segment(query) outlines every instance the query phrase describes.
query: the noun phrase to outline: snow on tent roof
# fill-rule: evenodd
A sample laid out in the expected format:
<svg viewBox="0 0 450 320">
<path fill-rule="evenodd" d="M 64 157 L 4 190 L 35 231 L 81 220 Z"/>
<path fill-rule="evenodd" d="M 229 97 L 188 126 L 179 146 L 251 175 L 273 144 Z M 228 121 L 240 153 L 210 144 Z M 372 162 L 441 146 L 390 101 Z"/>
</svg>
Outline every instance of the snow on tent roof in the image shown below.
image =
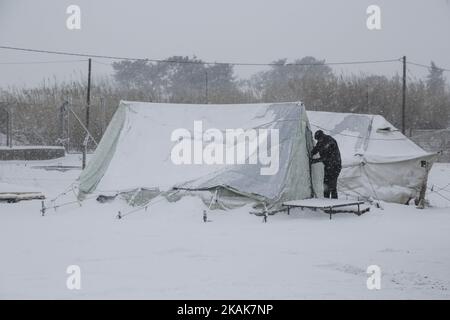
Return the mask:
<svg viewBox="0 0 450 320">
<path fill-rule="evenodd" d="M 129 102 L 122 101 L 93 157 L 80 177 L 80 191 L 84 194 L 94 192 L 122 192 L 142 188 L 157 188 L 163 192 L 176 188 L 195 190 L 213 189 L 221 187 L 251 198 L 262 198 L 270 204 L 287 200 L 310 198 L 313 191 L 308 154 L 312 147 L 313 141 L 304 106 L 299 103 L 221 105 L 166 104 L 158 103 Z M 203 164 L 179 165 L 174 164 L 171 158 L 171 151 L 176 142 L 171 141 L 171 135 L 176 129 L 185 128 L 191 133 L 191 137 L 182 138 L 195 140 L 194 121 L 202 121 L 203 131 L 214 128 L 224 132 L 228 129 L 279 129 L 279 168 L 275 175 L 261 175 L 262 164 L 221 164 L 207 165 Z M 264 146 L 258 137 L 258 150 Z M 318 185 L 316 179 L 314 174 L 314 185 Z"/>
<path fill-rule="evenodd" d="M 343 168 L 338 181 L 338 191 L 348 196 L 363 199 L 369 198 L 400 203 L 405 203 L 414 198 L 423 200 L 425 193 L 428 174 L 437 154 L 426 152 L 406 137 L 383 117 L 377 115 L 307 111 L 311 126 L 315 132 L 320 129 L 335 138 L 340 148 Z"/>
<path fill-rule="evenodd" d="M 393 162 L 429 156 L 430 154 L 418 146 L 404 135 L 383 117 L 379 115 L 360 114 L 325 112 L 311 111 L 307 111 L 311 126 L 314 131 L 320 129 L 334 137 L 340 147 L 344 162 L 352 162 L 357 157 L 364 155 L 365 160 L 369 162 Z"/>
</svg>

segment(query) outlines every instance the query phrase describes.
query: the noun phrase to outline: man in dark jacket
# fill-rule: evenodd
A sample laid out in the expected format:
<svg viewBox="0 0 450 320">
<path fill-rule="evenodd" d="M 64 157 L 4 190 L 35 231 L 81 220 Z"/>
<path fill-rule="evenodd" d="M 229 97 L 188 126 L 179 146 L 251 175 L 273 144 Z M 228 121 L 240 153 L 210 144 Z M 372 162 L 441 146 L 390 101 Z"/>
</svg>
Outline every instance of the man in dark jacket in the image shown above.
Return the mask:
<svg viewBox="0 0 450 320">
<path fill-rule="evenodd" d="M 313 149 L 311 153 L 311 157 L 312 157 L 319 152 L 320 158 L 316 159 L 311 159 L 311 163 L 323 162 L 324 166 L 324 197 L 329 198 L 338 199 L 337 190 L 337 183 L 338 177 L 342 168 L 340 151 L 337 143 L 335 139 L 328 135 L 324 134 L 324 131 L 319 130 L 315 133 L 314 137 L 317 141 L 316 145 Z"/>
</svg>

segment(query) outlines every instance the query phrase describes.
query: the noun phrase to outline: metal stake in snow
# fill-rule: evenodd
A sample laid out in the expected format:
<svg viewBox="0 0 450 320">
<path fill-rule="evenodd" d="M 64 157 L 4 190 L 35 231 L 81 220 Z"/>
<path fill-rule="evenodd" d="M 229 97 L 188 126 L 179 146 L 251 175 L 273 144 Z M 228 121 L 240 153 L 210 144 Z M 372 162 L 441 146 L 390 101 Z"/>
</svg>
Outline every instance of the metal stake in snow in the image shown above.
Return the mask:
<svg viewBox="0 0 450 320">
<path fill-rule="evenodd" d="M 42 216 L 45 216 L 46 209 L 45 206 L 44 201 L 41 201 L 41 206 L 42 206 L 41 210 Z"/>
<path fill-rule="evenodd" d="M 264 212 L 263 223 L 267 223 L 268 217 L 268 211 L 265 203 L 263 203 L 264 207 Z"/>
<path fill-rule="evenodd" d="M 210 203 L 208 207 L 208 210 L 211 210 L 213 203 L 216 203 L 217 205 L 218 199 L 218 193 L 219 189 L 217 188 L 212 198 L 211 199 Z M 207 210 L 203 210 L 203 222 L 206 223 L 211 221 L 208 221 L 207 212 Z"/>
</svg>

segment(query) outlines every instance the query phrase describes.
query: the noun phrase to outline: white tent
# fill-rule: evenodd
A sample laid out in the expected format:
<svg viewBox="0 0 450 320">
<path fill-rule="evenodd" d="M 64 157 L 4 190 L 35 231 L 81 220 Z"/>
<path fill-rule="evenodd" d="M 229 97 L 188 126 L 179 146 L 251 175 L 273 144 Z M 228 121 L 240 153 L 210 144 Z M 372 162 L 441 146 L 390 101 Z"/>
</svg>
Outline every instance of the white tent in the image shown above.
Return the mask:
<svg viewBox="0 0 450 320">
<path fill-rule="evenodd" d="M 307 111 L 311 126 L 314 131 L 321 129 L 335 138 L 341 151 L 343 169 L 338 181 L 338 191 L 351 196 L 363 198 L 369 198 L 400 203 L 406 203 L 409 199 L 423 197 L 425 192 L 428 173 L 437 154 L 426 152 L 410 140 L 384 118 L 378 115 L 320 112 Z"/>
<path fill-rule="evenodd" d="M 81 198 L 90 193 L 103 194 L 132 193 L 136 196 L 135 189 L 150 198 L 161 193 L 170 194 L 177 189 L 180 193 L 187 192 L 210 191 L 205 194 L 220 192 L 222 199 L 246 199 L 270 207 L 277 207 L 282 201 L 309 198 L 315 193 L 321 194 L 321 185 L 322 169 L 318 167 L 312 172 L 309 163 L 309 153 L 313 144 L 312 135 L 304 106 L 300 103 L 254 104 L 232 105 L 199 105 L 128 102 L 122 101 L 91 160 L 81 175 L 79 186 Z M 231 154 L 236 163 L 228 162 L 229 152 L 235 152 L 237 147 L 244 147 L 244 154 Z M 223 162 L 206 159 L 208 155 L 219 153 L 224 152 L 220 158 L 228 160 Z M 271 163 L 262 160 L 261 153 L 265 149 L 271 157 Z M 243 130 L 233 137 L 230 145 L 228 131 Z M 193 158 L 192 163 L 179 163 L 177 156 L 182 155 L 184 160 Z M 183 153 L 176 151 L 179 147 L 187 146 Z M 226 141 L 220 139 L 221 132 Z"/>
</svg>

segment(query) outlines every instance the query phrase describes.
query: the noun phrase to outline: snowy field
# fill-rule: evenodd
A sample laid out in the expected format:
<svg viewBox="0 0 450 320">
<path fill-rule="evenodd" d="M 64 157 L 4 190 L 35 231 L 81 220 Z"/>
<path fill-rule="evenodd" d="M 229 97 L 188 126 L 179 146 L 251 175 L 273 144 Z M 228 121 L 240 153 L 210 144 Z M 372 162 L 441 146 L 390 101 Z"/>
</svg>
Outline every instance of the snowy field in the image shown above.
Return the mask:
<svg viewBox="0 0 450 320">
<path fill-rule="evenodd" d="M 372 207 L 370 212 L 359 217 L 351 214 L 336 214 L 331 222 L 326 214 L 310 211 L 291 210 L 291 215 L 281 214 L 269 217 L 267 224 L 262 223 L 262 218 L 249 214 L 249 207 L 228 211 L 214 211 L 209 213 L 210 223 L 202 223 L 203 204 L 198 198 L 186 197 L 177 203 L 169 204 L 162 198 L 147 210 L 133 213 L 120 220 L 115 218 L 119 210 L 125 213 L 131 209 L 121 200 L 106 204 L 98 203 L 92 198 L 81 205 L 75 204 L 48 211 L 44 218 L 40 214 L 41 201 L 27 201 L 15 204 L 0 203 L 0 298 L 5 299 L 118 299 L 316 299 L 331 299 L 340 298 L 371 299 L 450 298 L 450 164 L 435 164 L 430 176 L 428 197 L 433 207 L 422 210 L 410 206 L 382 203 L 382 210 Z M 0 162 L 0 192 L 22 189 L 29 191 L 43 191 L 49 200 L 62 192 L 79 176 L 80 169 L 72 168 L 64 172 L 46 169 L 42 167 L 56 165 L 75 166 L 80 164 L 79 155 L 72 155 L 62 160 L 39 162 Z M 378 265 L 382 271 L 381 290 L 368 290 L 366 286 L 368 265 Z M 69 265 L 78 265 L 81 269 L 81 290 L 68 290 L 66 286 L 67 275 L 66 270 Z M 55 204 L 75 200 L 70 190 L 67 195 L 61 197 Z"/>
</svg>

